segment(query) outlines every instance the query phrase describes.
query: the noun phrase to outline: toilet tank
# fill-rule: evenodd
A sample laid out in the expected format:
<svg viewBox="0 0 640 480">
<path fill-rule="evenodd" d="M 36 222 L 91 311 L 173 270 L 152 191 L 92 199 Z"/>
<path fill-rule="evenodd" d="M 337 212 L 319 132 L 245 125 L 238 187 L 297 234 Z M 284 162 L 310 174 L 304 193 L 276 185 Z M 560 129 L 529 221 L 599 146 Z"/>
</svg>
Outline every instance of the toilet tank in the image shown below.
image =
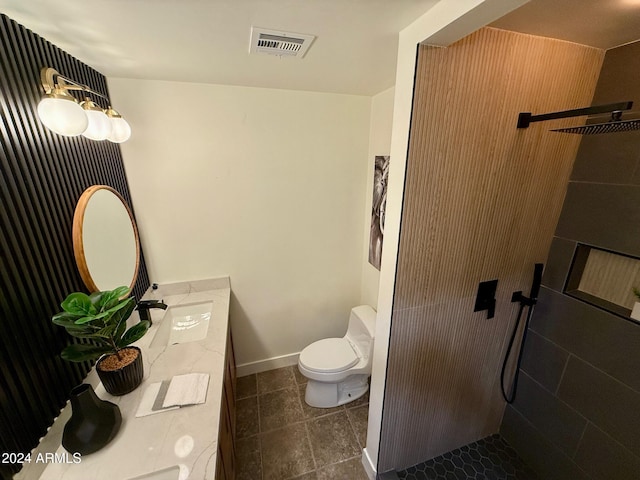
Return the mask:
<svg viewBox="0 0 640 480">
<path fill-rule="evenodd" d="M 376 311 L 369 305 L 362 305 L 355 307 L 351 310 L 346 338 L 352 342 L 360 351 L 366 360 L 371 355 L 373 346 L 373 341 L 375 334 Z"/>
</svg>

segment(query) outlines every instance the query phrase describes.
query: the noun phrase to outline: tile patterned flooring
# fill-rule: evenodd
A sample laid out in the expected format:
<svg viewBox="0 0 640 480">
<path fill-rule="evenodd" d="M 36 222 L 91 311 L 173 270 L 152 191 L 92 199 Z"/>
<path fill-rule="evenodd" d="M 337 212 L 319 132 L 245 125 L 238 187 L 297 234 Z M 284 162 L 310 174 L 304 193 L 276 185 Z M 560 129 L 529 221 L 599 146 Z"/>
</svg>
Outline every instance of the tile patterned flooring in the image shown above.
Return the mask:
<svg viewBox="0 0 640 480">
<path fill-rule="evenodd" d="M 361 453 L 365 445 L 368 413 L 368 394 L 346 405 L 329 409 L 319 409 L 308 406 L 304 400 L 306 378 L 300 374 L 296 366 L 291 366 L 238 378 L 237 383 L 236 418 L 237 432 L 236 436 L 237 480 L 368 480 L 361 462 Z"/>
<path fill-rule="evenodd" d="M 398 477 L 403 480 L 539 480 L 533 470 L 524 463 L 517 453 L 498 433 L 452 451 L 398 473 Z"/>
</svg>

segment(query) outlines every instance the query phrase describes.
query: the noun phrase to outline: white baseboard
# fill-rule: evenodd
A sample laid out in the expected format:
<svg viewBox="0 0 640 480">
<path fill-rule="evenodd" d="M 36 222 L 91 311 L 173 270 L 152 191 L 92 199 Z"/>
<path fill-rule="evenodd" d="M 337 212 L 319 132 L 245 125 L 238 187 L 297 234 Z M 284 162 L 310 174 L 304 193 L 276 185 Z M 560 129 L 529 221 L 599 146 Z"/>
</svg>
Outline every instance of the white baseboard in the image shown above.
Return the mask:
<svg viewBox="0 0 640 480">
<path fill-rule="evenodd" d="M 361 461 L 366 473 L 370 480 L 376 480 L 376 475 L 377 475 L 375 467 L 373 464 L 366 448 L 364 448 L 362 452 L 362 456 Z"/>
<path fill-rule="evenodd" d="M 298 364 L 299 353 L 294 353 L 292 354 L 284 355 L 264 360 L 242 364 L 236 366 L 236 376 L 241 377 L 270 370 Z"/>
</svg>

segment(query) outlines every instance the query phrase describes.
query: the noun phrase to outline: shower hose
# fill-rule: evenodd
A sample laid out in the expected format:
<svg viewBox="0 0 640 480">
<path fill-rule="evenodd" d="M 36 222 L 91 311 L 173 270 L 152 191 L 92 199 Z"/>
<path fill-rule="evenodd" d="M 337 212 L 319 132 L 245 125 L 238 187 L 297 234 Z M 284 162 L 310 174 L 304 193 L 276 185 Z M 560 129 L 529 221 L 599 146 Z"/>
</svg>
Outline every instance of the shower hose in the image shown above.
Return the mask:
<svg viewBox="0 0 640 480">
<path fill-rule="evenodd" d="M 520 305 L 516 321 L 512 332 L 507 350 L 502 367 L 501 374 L 501 385 L 502 395 L 505 401 L 509 404 L 513 403 L 516 393 L 522 358 L 527 332 L 535 301 L 527 301 L 523 298 L 520 298 Z M 511 355 L 515 340 L 521 321 L 525 306 L 529 308 L 528 309 L 521 341 L 514 375 L 510 393 L 508 393 L 505 384 L 505 373 L 508 361 Z"/>
</svg>

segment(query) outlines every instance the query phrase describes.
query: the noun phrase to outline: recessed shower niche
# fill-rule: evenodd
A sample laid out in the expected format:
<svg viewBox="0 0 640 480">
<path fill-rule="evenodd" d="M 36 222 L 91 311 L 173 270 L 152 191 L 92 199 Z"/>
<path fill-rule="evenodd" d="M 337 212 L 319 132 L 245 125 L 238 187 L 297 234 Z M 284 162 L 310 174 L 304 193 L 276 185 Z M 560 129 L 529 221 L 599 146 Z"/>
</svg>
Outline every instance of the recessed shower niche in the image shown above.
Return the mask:
<svg viewBox="0 0 640 480">
<path fill-rule="evenodd" d="M 633 292 L 634 287 L 640 288 L 640 259 L 632 256 L 578 243 L 564 291 L 566 294 L 605 310 L 628 319 L 635 302 L 638 301 Z"/>
</svg>

